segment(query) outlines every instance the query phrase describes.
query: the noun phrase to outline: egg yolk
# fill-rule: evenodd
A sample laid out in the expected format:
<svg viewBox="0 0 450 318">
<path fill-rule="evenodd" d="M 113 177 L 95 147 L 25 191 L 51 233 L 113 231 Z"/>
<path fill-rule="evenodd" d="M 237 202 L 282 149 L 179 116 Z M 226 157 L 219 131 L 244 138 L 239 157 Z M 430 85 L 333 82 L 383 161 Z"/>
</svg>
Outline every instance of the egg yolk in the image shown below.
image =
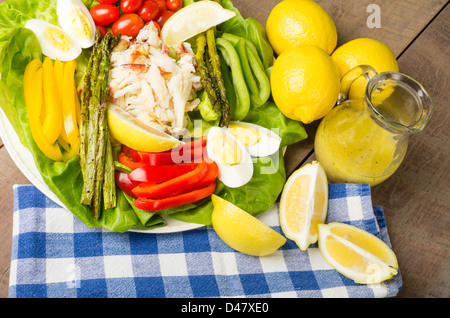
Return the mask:
<svg viewBox="0 0 450 318">
<path fill-rule="evenodd" d="M 83 40 L 86 40 L 91 38 L 93 33 L 93 31 L 88 18 L 79 8 L 74 8 L 70 11 L 69 16 L 72 22 L 71 24 L 72 26 L 72 30 L 77 39 Z"/>
<path fill-rule="evenodd" d="M 231 124 L 228 129 L 230 133 L 234 135 L 237 139 L 247 147 L 252 146 L 258 143 L 261 139 L 260 134 L 257 130 L 251 127 L 239 124 Z"/>
<path fill-rule="evenodd" d="M 216 157 L 221 163 L 225 165 L 232 166 L 237 164 L 241 162 L 242 158 L 242 153 L 240 148 L 237 143 L 224 133 L 218 133 L 213 137 L 214 153 Z"/>
<path fill-rule="evenodd" d="M 49 42 L 53 47 L 61 51 L 65 52 L 69 51 L 72 46 L 73 46 L 73 42 L 71 38 L 63 31 L 55 27 L 47 26 L 49 27 L 46 27 L 43 33 L 44 36 Z"/>
</svg>

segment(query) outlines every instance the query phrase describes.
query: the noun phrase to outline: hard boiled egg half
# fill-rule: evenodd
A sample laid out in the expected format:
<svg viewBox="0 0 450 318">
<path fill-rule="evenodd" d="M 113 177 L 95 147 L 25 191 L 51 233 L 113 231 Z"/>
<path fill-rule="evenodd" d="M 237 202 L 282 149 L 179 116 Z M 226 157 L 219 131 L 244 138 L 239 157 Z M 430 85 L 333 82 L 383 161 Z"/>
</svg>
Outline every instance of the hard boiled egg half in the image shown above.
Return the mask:
<svg viewBox="0 0 450 318">
<path fill-rule="evenodd" d="M 251 156 L 256 157 L 264 157 L 269 156 L 275 153 L 279 150 L 281 142 L 281 137 L 273 131 L 261 126 L 255 124 L 244 122 L 232 122 L 228 128 L 228 131 L 240 141 L 245 147 Z"/>
<path fill-rule="evenodd" d="M 62 29 L 75 41 L 83 48 L 89 48 L 94 44 L 96 31 L 95 24 L 88 10 L 81 0 L 57 0 L 57 16 Z"/>
<path fill-rule="evenodd" d="M 60 28 L 43 20 L 33 19 L 26 22 L 28 23 L 24 26 L 34 32 L 39 42 L 43 54 L 52 59 L 57 59 L 61 61 L 66 61 L 73 60 L 78 57 L 82 50 L 81 46 L 76 42 L 64 31 Z"/>
<path fill-rule="evenodd" d="M 253 177 L 253 163 L 250 155 L 246 150 L 243 144 L 225 128 L 217 127 L 211 127 L 207 135 L 207 144 L 206 146 L 208 157 L 217 163 L 219 169 L 218 178 L 221 181 L 227 186 L 231 188 L 237 188 L 247 183 Z"/>
</svg>

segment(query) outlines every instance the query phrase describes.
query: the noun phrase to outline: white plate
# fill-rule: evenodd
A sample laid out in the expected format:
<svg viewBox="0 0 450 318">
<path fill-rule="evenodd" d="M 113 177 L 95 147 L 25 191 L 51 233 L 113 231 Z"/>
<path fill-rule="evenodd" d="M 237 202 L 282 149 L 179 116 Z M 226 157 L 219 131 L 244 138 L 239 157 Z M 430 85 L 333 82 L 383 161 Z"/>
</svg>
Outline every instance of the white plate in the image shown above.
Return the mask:
<svg viewBox="0 0 450 318">
<path fill-rule="evenodd" d="M 36 165 L 30 150 L 22 145 L 17 135 L 2 109 L 0 107 L 0 136 L 10 156 L 21 171 L 35 187 L 57 204 L 67 209 L 58 198 L 50 189 L 44 181 Z M 133 232 L 150 233 L 168 233 L 179 232 L 193 229 L 203 227 L 204 225 L 179 221 L 166 216 L 165 218 L 167 225 L 163 227 L 149 230 L 133 229 L 129 230 Z"/>
</svg>

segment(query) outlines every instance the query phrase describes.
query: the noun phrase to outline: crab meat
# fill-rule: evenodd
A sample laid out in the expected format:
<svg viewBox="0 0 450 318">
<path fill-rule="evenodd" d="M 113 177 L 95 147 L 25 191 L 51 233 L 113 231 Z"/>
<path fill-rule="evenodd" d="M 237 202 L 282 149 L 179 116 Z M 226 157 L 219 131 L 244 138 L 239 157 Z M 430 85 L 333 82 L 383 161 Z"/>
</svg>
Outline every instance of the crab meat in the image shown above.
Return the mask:
<svg viewBox="0 0 450 318">
<path fill-rule="evenodd" d="M 174 48 L 177 60 L 169 56 L 170 49 L 163 45 L 155 26 L 151 22 L 140 31 L 139 35 L 134 39 L 123 37 L 111 54 L 111 67 L 109 81 L 111 101 L 143 122 L 168 133 L 178 134 L 185 128 L 186 118 L 186 112 L 193 110 L 199 105 L 195 92 L 201 88 L 201 79 L 196 73 L 195 56 L 189 44 L 185 43 L 177 44 Z"/>
</svg>

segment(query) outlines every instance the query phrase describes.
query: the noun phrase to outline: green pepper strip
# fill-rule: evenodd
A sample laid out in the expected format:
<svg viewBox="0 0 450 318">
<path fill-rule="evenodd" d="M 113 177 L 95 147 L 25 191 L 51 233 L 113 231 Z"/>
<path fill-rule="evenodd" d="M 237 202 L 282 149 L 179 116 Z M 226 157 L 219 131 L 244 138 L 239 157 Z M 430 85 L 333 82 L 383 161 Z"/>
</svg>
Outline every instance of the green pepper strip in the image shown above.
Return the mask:
<svg viewBox="0 0 450 318">
<path fill-rule="evenodd" d="M 238 54 L 233 46 L 231 42 L 223 38 L 217 38 L 216 41 L 217 48 L 219 49 L 226 63 L 231 69 L 231 73 L 236 94 L 237 98 L 237 106 L 234 114 L 235 120 L 243 120 L 247 114 L 250 108 L 250 97 L 249 93 L 244 77 L 242 70 L 241 65 Z"/>
<path fill-rule="evenodd" d="M 251 94 L 250 96 L 253 104 L 258 107 L 264 104 L 270 98 L 270 81 L 264 69 L 263 64 L 254 45 L 247 39 L 229 33 L 225 33 L 221 36 L 232 43 L 236 48 L 240 58 L 245 79 Z"/>
</svg>

